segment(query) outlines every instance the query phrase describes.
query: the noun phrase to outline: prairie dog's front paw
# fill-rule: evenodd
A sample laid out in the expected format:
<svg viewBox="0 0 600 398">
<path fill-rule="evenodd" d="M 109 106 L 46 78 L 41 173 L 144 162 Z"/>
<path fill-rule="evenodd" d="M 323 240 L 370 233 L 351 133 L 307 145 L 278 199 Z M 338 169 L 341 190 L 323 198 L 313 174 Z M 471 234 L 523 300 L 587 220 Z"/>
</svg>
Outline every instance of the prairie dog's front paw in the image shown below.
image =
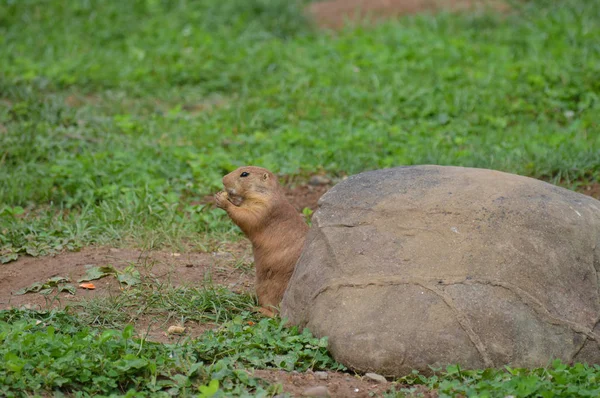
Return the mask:
<svg viewBox="0 0 600 398">
<path fill-rule="evenodd" d="M 217 207 L 222 209 L 226 209 L 231 202 L 228 199 L 228 193 L 225 191 L 221 191 L 217 193 L 214 195 L 215 201 Z"/>
<path fill-rule="evenodd" d="M 259 307 L 255 308 L 255 311 L 261 314 L 266 317 L 273 318 L 275 317 L 275 312 L 272 310 L 265 307 Z"/>
</svg>

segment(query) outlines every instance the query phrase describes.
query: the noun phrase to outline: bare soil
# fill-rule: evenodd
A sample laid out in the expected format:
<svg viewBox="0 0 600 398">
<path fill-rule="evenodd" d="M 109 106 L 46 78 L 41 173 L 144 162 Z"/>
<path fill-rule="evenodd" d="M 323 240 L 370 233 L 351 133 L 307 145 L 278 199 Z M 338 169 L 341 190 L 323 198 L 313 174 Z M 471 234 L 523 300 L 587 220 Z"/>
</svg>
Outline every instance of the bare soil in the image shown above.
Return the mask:
<svg viewBox="0 0 600 398">
<path fill-rule="evenodd" d="M 294 188 L 290 188 L 286 189 L 286 197 L 300 212 L 305 208 L 309 208 L 314 211 L 318 208 L 318 201 L 323 194 L 331 187 L 330 184 L 312 186 L 314 185 L 305 184 L 307 185 L 300 185 Z"/>
<path fill-rule="evenodd" d="M 238 261 L 251 262 L 251 249 L 248 242 L 243 242 L 229 245 L 219 251 L 208 253 L 176 253 L 161 251 L 144 251 L 136 249 L 120 249 L 104 247 L 89 247 L 77 252 L 66 252 L 50 257 L 32 257 L 26 256 L 0 267 L 0 309 L 25 306 L 32 308 L 43 309 L 48 307 L 47 301 L 41 294 L 31 293 L 20 295 L 13 294 L 18 290 L 29 286 L 36 282 L 43 282 L 52 277 L 59 276 L 67 277 L 74 283 L 85 275 L 88 266 L 100 266 L 111 265 L 120 272 L 128 266 L 134 265 L 145 274 L 177 286 L 200 286 L 209 276 L 215 284 L 224 285 L 233 290 L 249 289 L 253 284 L 253 274 L 242 269 L 231 267 Z M 73 302 L 98 296 L 119 294 L 121 288 L 115 278 L 106 277 L 91 282 L 96 286 L 95 290 L 78 289 L 76 294 L 61 293 L 57 298 L 61 301 L 50 305 L 66 305 Z"/>
<path fill-rule="evenodd" d="M 354 375 L 350 373 L 334 372 L 327 372 L 327 378 L 323 379 L 319 378 L 317 373 L 310 371 L 304 373 L 268 370 L 255 370 L 254 376 L 259 377 L 268 381 L 273 384 L 277 383 L 282 384 L 284 391 L 291 394 L 296 397 L 303 396 L 308 389 L 316 387 L 325 387 L 329 397 L 337 397 L 344 398 L 348 397 L 365 398 L 376 396 L 380 396 L 394 387 L 398 390 L 402 387 L 390 382 L 381 383 L 371 380 L 364 376 Z M 433 398 L 435 395 L 422 395 L 422 397 L 429 398 Z"/>
<path fill-rule="evenodd" d="M 593 182 L 588 185 L 579 188 L 578 190 L 579 192 L 592 197 L 596 199 L 600 200 L 600 182 Z"/>
<path fill-rule="evenodd" d="M 137 249 L 119 249 L 107 247 L 88 247 L 76 252 L 67 252 L 45 257 L 24 257 L 0 267 L 0 310 L 12 308 L 27 308 L 41 310 L 53 308 L 76 307 L 78 303 L 94 298 L 105 298 L 118 296 L 123 288 L 113 275 L 92 281 L 95 287 L 94 291 L 78 287 L 75 295 L 54 292 L 47 296 L 37 293 L 14 295 L 17 291 L 38 282 L 44 282 L 50 278 L 58 276 L 69 278 L 74 286 L 79 286 L 78 280 L 86 274 L 87 266 L 101 266 L 112 265 L 117 271 L 123 271 L 126 267 L 133 266 L 138 270 L 144 279 L 171 286 L 181 287 L 185 286 L 196 287 L 202 286 L 208 278 L 216 285 L 222 285 L 236 292 L 250 292 L 254 284 L 254 271 L 250 266 L 252 262 L 251 246 L 246 240 L 241 242 L 221 246 L 220 250 L 208 253 L 176 253 L 165 251 L 145 251 Z M 148 314 L 137 314 L 134 310 L 128 322 L 134 325 L 138 334 L 152 341 L 163 342 L 173 342 L 183 337 L 167 333 L 169 326 L 179 326 L 179 320 L 166 313 L 159 316 Z M 218 325 L 188 321 L 185 325 L 185 336 L 193 338 Z"/>
<path fill-rule="evenodd" d="M 302 184 L 298 184 L 288 183 L 284 188 L 286 198 L 291 202 L 298 211 L 301 211 L 305 208 L 309 208 L 314 211 L 318 206 L 318 201 L 323 194 L 332 186 L 332 182 L 328 180 L 329 182 L 322 184 L 316 184 L 312 185 L 305 182 L 304 180 Z M 214 195 L 207 195 L 202 200 L 194 204 L 203 204 L 214 203 Z"/>
<path fill-rule="evenodd" d="M 384 19 L 395 18 L 405 15 L 441 11 L 448 11 L 455 12 L 464 11 L 475 12 L 490 9 L 500 12 L 507 12 L 510 8 L 506 2 L 497 0 L 328 0 L 311 3 L 306 11 L 313 18 L 319 27 L 337 29 L 343 27 L 346 21 L 363 22 L 376 22 Z"/>
</svg>

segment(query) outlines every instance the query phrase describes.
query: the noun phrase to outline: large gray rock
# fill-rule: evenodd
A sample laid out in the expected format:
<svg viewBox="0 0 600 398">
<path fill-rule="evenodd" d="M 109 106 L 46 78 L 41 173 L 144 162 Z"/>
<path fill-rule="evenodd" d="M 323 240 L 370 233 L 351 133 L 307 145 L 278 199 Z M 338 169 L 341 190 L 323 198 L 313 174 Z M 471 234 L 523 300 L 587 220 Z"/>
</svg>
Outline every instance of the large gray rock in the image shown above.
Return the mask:
<svg viewBox="0 0 600 398">
<path fill-rule="evenodd" d="M 367 172 L 351 177 L 334 187 L 320 200 L 307 241 L 281 305 L 282 312 L 292 323 L 307 327 L 318 336 L 329 336 L 330 349 L 336 360 L 355 370 L 393 376 L 406 375 L 414 369 L 429 374 L 430 368 L 459 363 L 465 368 L 497 367 L 507 364 L 519 367 L 545 366 L 552 358 L 600 364 L 600 306 L 599 285 L 600 263 L 600 202 L 580 194 L 532 179 L 490 170 L 452 167 L 418 166 Z"/>
</svg>

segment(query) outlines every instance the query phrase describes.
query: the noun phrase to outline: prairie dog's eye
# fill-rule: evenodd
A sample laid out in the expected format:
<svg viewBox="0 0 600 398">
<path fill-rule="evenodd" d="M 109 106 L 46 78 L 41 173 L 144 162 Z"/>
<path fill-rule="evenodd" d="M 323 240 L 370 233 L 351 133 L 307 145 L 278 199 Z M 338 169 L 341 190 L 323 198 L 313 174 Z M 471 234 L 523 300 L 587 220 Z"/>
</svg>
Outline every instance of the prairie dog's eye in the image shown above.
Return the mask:
<svg viewBox="0 0 600 398">
<path fill-rule="evenodd" d="M 246 177 L 250 174 L 247 172 L 242 172 L 240 175 L 240 177 Z"/>
</svg>

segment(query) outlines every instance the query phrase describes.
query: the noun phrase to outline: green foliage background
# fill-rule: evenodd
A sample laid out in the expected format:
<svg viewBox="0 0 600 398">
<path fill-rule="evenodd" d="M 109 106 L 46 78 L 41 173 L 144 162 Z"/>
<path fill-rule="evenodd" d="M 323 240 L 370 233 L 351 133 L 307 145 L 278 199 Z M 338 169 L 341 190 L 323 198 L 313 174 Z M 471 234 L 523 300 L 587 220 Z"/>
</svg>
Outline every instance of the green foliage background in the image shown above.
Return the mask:
<svg viewBox="0 0 600 398">
<path fill-rule="evenodd" d="M 527 2 L 510 14 L 416 16 L 371 27 L 350 27 L 336 34 L 316 30 L 302 13 L 303 2 L 282 0 L 190 0 L 74 1 L 0 1 L 0 125 L 0 197 L 5 207 L 0 238 L 5 252 L 45 253 L 49 250 L 98 241 L 132 240 L 151 246 L 217 233 L 222 238 L 232 231 L 220 215 L 207 210 L 199 214 L 190 204 L 219 189 L 221 176 L 239 165 L 257 164 L 287 175 L 324 170 L 333 175 L 401 165 L 440 164 L 492 168 L 570 184 L 597 178 L 600 171 L 600 47 L 600 4 L 581 0 L 554 4 L 541 1 Z M 15 221 L 8 213 L 16 206 L 26 209 L 26 216 Z"/>
<path fill-rule="evenodd" d="M 315 33 L 301 17 L 298 2 L 276 1 L 37 1 L 3 1 L 0 20 L 4 133 L 2 137 L 3 158 L 2 195 L 10 205 L 51 202 L 69 207 L 124 196 L 129 191 L 183 194 L 189 182 L 202 194 L 218 188 L 220 176 L 235 166 L 256 162 L 283 174 L 323 168 L 329 171 L 354 173 L 367 169 L 419 163 L 453 164 L 495 168 L 541 177 L 580 177 L 598 172 L 600 146 L 597 122 L 600 66 L 598 21 L 600 8 L 596 2 L 575 1 L 556 9 L 525 9 L 511 16 L 416 17 L 372 28 L 348 29 L 338 34 Z M 79 108 L 66 105 L 64 96 L 83 95 Z"/>
</svg>

